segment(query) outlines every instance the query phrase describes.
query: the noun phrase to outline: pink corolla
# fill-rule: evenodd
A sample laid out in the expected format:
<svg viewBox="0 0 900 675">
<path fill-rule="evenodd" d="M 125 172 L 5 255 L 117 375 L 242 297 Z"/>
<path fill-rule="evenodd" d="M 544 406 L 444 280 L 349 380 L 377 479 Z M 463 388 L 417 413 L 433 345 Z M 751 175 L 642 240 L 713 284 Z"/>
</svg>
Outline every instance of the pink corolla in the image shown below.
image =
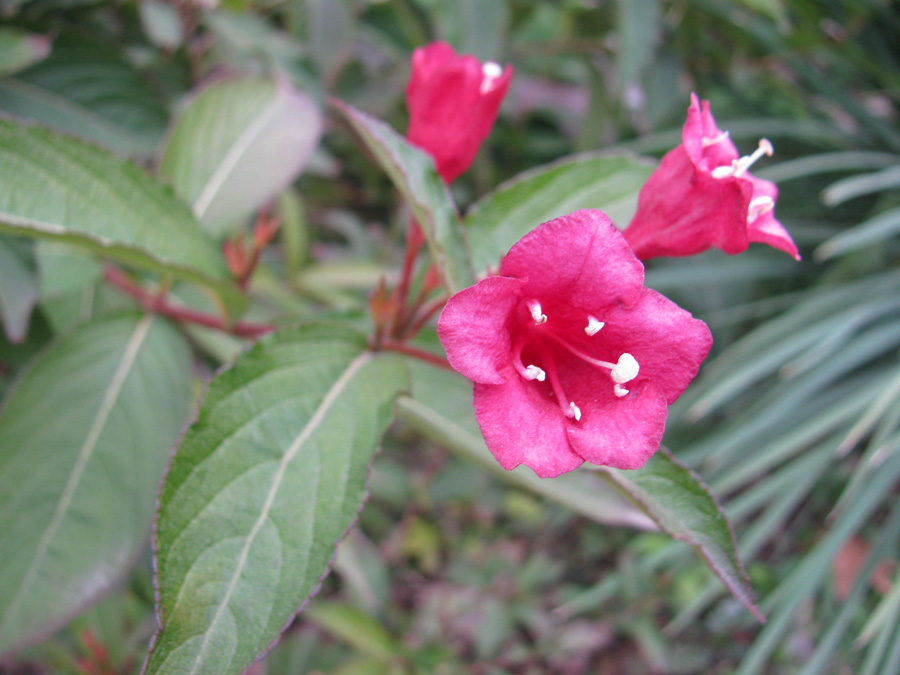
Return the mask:
<svg viewBox="0 0 900 675">
<path fill-rule="evenodd" d="M 695 376 L 713 341 L 708 326 L 657 292 L 643 287 L 644 267 L 606 215 L 596 210 L 584 210 L 542 224 L 513 246 L 501 263 L 499 275 L 488 277 L 450 297 L 439 320 L 438 333 L 452 367 L 474 382 L 474 412 L 489 449 L 506 470 L 524 463 L 542 477 L 552 477 L 574 469 L 585 462 L 623 469 L 640 468 L 658 448 L 664 431 L 668 405 L 675 401 Z"/>
<path fill-rule="evenodd" d="M 748 170 L 759 157 L 774 153 L 771 143 L 763 138 L 752 155 L 740 157 L 728 134 L 717 127 L 707 100 L 700 103 L 693 93 L 682 135 L 682 144 L 667 153 L 640 192 L 637 211 L 624 234 L 636 255 L 643 260 L 659 256 L 688 256 L 716 247 L 731 255 L 746 251 L 750 242 L 764 243 L 800 259 L 797 248 L 787 231 L 773 215 L 778 192 L 775 183 L 752 176 Z"/>
<path fill-rule="evenodd" d="M 469 55 L 458 56 L 451 46 L 442 42 L 436 42 L 413 51 L 412 70 L 407 89 L 407 102 L 410 113 L 410 123 L 407 136 L 410 142 L 426 151 L 434 157 L 438 172 L 448 184 L 469 168 L 484 140 L 490 133 L 513 75 L 512 65 L 504 68 L 493 62 L 481 63 L 476 57 Z"/>
</svg>

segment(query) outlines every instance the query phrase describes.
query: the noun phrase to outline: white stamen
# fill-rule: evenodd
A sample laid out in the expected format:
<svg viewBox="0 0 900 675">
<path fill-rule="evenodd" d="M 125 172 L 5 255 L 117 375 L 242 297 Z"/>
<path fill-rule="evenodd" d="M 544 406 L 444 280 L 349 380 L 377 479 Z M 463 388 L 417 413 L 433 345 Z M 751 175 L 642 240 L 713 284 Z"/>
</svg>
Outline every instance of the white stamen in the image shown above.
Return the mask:
<svg viewBox="0 0 900 675">
<path fill-rule="evenodd" d="M 527 306 L 536 325 L 544 324 L 547 320 L 547 316 L 542 313 L 542 308 L 538 300 L 534 300 L 527 301 Z"/>
<path fill-rule="evenodd" d="M 503 70 L 501 66 L 495 62 L 490 61 L 483 63 L 482 71 L 484 76 L 480 88 L 480 93 L 483 95 L 487 94 L 493 87 L 495 80 L 499 78 L 502 74 Z"/>
<path fill-rule="evenodd" d="M 614 385 L 614 390 L 615 396 L 619 398 L 623 397 L 629 393 L 629 390 L 625 389 L 622 385 L 618 383 Z"/>
<path fill-rule="evenodd" d="M 711 172 L 712 177 L 719 179 L 732 176 L 739 177 L 749 169 L 758 159 L 764 155 L 771 156 L 775 153 L 771 142 L 764 138 L 759 141 L 757 150 L 752 154 L 733 161 L 730 165 L 725 165 L 714 168 Z"/>
<path fill-rule="evenodd" d="M 757 150 L 751 155 L 743 157 L 739 160 L 734 174 L 736 177 L 741 175 L 754 163 L 763 155 L 770 156 L 774 155 L 774 149 L 771 142 L 764 138 L 759 141 Z"/>
<path fill-rule="evenodd" d="M 729 138 L 729 131 L 723 131 L 717 136 L 709 138 L 702 138 L 701 141 L 702 147 L 705 148 L 715 145 Z"/>
<path fill-rule="evenodd" d="M 569 405 L 568 412 L 566 412 L 566 417 L 574 417 L 575 421 L 580 421 L 582 414 L 580 409 L 574 402 L 570 402 Z"/>
<path fill-rule="evenodd" d="M 773 199 L 767 196 L 763 196 L 752 199 L 749 205 L 747 221 L 749 223 L 754 221 L 759 216 L 773 209 L 775 203 Z"/>
<path fill-rule="evenodd" d="M 523 376 L 526 380 L 536 380 L 542 382 L 546 380 L 546 374 L 544 370 L 534 365 L 530 365 L 525 368 Z"/>
<path fill-rule="evenodd" d="M 617 363 L 610 373 L 612 380 L 617 384 L 624 384 L 634 379 L 639 374 L 639 365 L 635 358 L 629 353 L 623 353 L 619 358 Z"/>
<path fill-rule="evenodd" d="M 599 321 L 596 317 L 589 315 L 588 318 L 588 324 L 584 330 L 587 335 L 592 336 L 599 332 L 605 325 L 605 322 Z"/>
</svg>

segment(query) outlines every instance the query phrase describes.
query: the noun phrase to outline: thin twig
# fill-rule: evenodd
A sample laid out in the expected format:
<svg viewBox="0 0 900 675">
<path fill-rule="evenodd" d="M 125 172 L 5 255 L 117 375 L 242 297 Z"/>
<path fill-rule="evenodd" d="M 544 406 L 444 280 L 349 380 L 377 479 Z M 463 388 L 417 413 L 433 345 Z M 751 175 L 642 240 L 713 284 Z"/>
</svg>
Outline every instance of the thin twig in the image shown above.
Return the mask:
<svg viewBox="0 0 900 675">
<path fill-rule="evenodd" d="M 105 267 L 105 279 L 124 292 L 137 299 L 148 312 L 163 315 L 180 322 L 191 323 L 211 328 L 240 337 L 256 339 L 274 330 L 274 326 L 267 324 L 260 324 L 241 321 L 230 326 L 222 317 L 171 304 L 166 298 L 160 295 L 150 293 L 141 286 L 132 281 L 124 272 L 108 263 Z"/>
</svg>

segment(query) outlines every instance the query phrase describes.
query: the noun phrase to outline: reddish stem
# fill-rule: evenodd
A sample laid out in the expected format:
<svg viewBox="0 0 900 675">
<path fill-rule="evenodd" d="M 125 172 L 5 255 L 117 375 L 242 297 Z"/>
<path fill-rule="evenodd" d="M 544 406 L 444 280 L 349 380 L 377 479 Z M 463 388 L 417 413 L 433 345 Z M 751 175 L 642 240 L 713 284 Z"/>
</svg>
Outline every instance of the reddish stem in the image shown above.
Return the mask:
<svg viewBox="0 0 900 675">
<path fill-rule="evenodd" d="M 408 225 L 404 261 L 401 278 L 396 290 L 398 303 L 402 313 L 405 309 L 407 304 L 409 290 L 412 280 L 412 274 L 416 258 L 424 242 L 424 235 L 419 225 L 415 219 L 411 218 Z M 402 321 L 403 316 L 397 318 Z"/>
<path fill-rule="evenodd" d="M 111 265 L 105 265 L 105 278 L 116 287 L 138 300 L 145 309 L 149 312 L 166 316 L 177 321 L 191 323 L 208 327 L 240 337 L 256 339 L 274 330 L 274 326 L 266 324 L 258 324 L 241 321 L 230 326 L 223 318 L 181 306 L 174 305 L 168 302 L 165 297 L 149 293 L 141 286 L 133 282 L 119 269 Z"/>
<path fill-rule="evenodd" d="M 423 328 L 434 315 L 444 307 L 448 299 L 446 296 L 442 295 L 424 308 L 414 322 L 403 330 L 402 337 L 407 338 L 414 336 Z"/>
<path fill-rule="evenodd" d="M 388 351 L 399 352 L 426 362 L 432 365 L 452 371 L 454 370 L 446 359 L 438 355 L 428 351 L 397 342 L 390 341 L 380 345 L 380 349 Z"/>
</svg>

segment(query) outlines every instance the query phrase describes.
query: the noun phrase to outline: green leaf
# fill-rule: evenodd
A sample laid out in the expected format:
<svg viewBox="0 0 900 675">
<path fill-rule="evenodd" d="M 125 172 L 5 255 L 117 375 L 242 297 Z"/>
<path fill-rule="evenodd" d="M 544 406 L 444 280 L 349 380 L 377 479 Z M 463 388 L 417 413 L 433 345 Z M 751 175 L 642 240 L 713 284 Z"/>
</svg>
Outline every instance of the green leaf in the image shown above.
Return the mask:
<svg viewBox="0 0 900 675">
<path fill-rule="evenodd" d="M 636 209 L 638 193 L 655 167 L 654 163 L 629 154 L 608 154 L 584 153 L 518 175 L 475 204 L 466 215 L 465 223 L 472 250 L 475 269 L 482 270 L 496 266 L 498 262 L 520 238 L 543 222 L 587 207 L 602 210 L 622 229 L 627 224 Z"/>
<path fill-rule="evenodd" d="M 201 223 L 212 232 L 221 234 L 259 208 L 290 184 L 309 160 L 321 134 L 322 121 L 320 112 L 310 97 L 294 88 L 287 80 L 259 77 L 240 77 L 216 82 L 202 91 L 185 106 L 168 137 L 159 166 L 159 175 L 170 182 L 177 194 L 190 204 Z"/>
<path fill-rule="evenodd" d="M 267 336 L 211 382 L 196 420 L 184 437 L 162 487 L 156 537 L 159 629 L 145 668 L 145 673 L 225 675 L 242 672 L 278 637 L 285 625 L 316 590 L 327 572 L 337 544 L 354 521 L 365 499 L 368 465 L 393 414 L 394 397 L 407 386 L 407 375 L 399 358 L 368 352 L 365 337 L 344 328 L 319 324 L 286 329 Z"/>
<path fill-rule="evenodd" d="M 171 449 L 190 411 L 190 354 L 185 340 L 168 324 L 158 318 L 126 316 L 82 326 L 56 343 L 34 360 L 11 390 L 0 412 L 0 549 L 4 554 L 0 572 L 0 653 L 34 641 L 60 627 L 119 580 L 147 541 L 158 483 Z"/>
<path fill-rule="evenodd" d="M 7 75 L 25 68 L 47 57 L 50 52 L 50 41 L 47 37 L 28 33 L 20 29 L 11 27 L 0 28 L 0 75 Z"/>
<path fill-rule="evenodd" d="M 662 448 L 640 469 L 629 472 L 602 467 L 595 472 L 618 489 L 644 511 L 665 532 L 695 549 L 738 601 L 742 603 L 760 622 L 765 623 L 765 619 L 755 605 L 745 572 L 738 556 L 737 547 L 733 532 L 725 514 L 717 500 L 696 473 L 675 459 L 667 449 Z"/>
<path fill-rule="evenodd" d="M 165 129 L 168 116 L 165 107 L 137 69 L 118 52 L 101 43 L 64 35 L 54 40 L 52 52 L 46 60 L 14 76 L 0 80 L 0 109 L 18 117 L 37 121 L 76 135 L 118 152 L 131 156 L 147 156 L 154 152 Z"/>
<path fill-rule="evenodd" d="M 11 342 L 20 342 L 25 338 L 32 310 L 38 298 L 38 284 L 30 253 L 26 248 L 23 252 L 21 243 L 11 238 L 0 237 L 0 320 L 7 336 Z"/>
<path fill-rule="evenodd" d="M 102 149 L 44 128 L 0 119 L 0 172 L 8 178 L 0 182 L 0 231 L 23 236 L 60 240 L 80 246 L 120 262 L 210 286 L 237 302 L 237 292 L 234 288 L 222 254 L 200 227 L 188 209 L 165 188 L 132 163 L 118 159 Z"/>
<path fill-rule="evenodd" d="M 387 124 L 358 110 L 339 100 L 332 99 L 332 104 L 361 140 L 404 197 L 426 236 L 433 259 L 448 290 L 454 292 L 474 284 L 474 276 L 465 237 L 447 187 L 436 171 L 431 156 L 410 144 Z"/>
</svg>

